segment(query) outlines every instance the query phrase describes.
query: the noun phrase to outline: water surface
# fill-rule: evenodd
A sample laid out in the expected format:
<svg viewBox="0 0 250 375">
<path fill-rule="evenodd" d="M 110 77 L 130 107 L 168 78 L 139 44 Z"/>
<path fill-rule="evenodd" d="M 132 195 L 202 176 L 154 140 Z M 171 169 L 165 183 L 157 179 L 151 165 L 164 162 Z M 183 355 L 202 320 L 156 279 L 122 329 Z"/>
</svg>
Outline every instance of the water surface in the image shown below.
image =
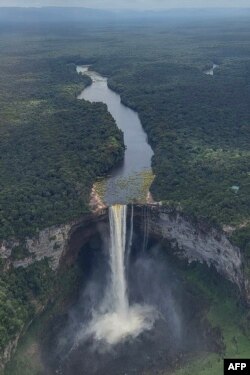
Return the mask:
<svg viewBox="0 0 250 375">
<path fill-rule="evenodd" d="M 149 186 L 152 181 L 151 159 L 153 155 L 153 151 L 147 141 L 147 136 L 142 127 L 138 114 L 134 111 L 121 103 L 120 95 L 111 90 L 108 86 L 106 78 L 93 71 L 89 70 L 89 66 L 78 66 L 76 72 L 87 75 L 91 78 L 92 83 L 89 87 L 85 88 L 78 98 L 93 102 L 101 102 L 106 104 L 109 111 L 115 120 L 117 125 L 124 133 L 124 141 L 126 148 L 124 162 L 119 166 L 114 168 L 106 182 L 104 198 L 105 202 L 109 205 L 117 203 L 126 204 L 133 201 L 145 202 Z"/>
</svg>

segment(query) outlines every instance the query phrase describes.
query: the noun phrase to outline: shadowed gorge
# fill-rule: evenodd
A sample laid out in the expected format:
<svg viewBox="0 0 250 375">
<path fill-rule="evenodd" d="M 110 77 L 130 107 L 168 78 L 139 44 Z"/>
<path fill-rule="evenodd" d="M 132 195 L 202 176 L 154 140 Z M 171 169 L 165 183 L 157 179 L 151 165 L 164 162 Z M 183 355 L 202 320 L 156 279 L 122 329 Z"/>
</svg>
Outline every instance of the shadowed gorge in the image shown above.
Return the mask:
<svg viewBox="0 0 250 375">
<path fill-rule="evenodd" d="M 0 356 L 0 375 L 222 375 L 224 357 L 246 358 L 250 351 L 249 305 L 250 301 L 250 254 L 249 113 L 250 21 L 248 12 L 210 14 L 177 12 L 148 14 L 104 14 L 89 10 L 82 19 L 83 11 L 47 9 L 12 10 L 13 20 L 0 23 Z M 26 22 L 22 21 L 26 14 L 32 18 Z"/>
<path fill-rule="evenodd" d="M 238 287 L 225 280 L 226 272 L 222 278 L 215 270 L 217 263 L 217 248 L 226 253 L 228 244 L 224 242 L 220 232 L 216 233 L 209 226 L 196 224 L 187 218 L 179 216 L 173 211 L 166 214 L 163 208 L 149 206 L 145 213 L 145 206 L 128 206 L 126 225 L 126 249 L 122 257 L 124 268 L 122 273 L 127 285 L 125 292 L 124 285 L 116 303 L 113 298 L 120 287 L 116 284 L 113 295 L 112 284 L 118 275 L 113 278 L 112 261 L 111 230 L 113 218 L 109 221 L 107 210 L 102 216 L 80 222 L 73 227 L 61 263 L 63 294 L 57 296 L 56 306 L 52 304 L 28 333 L 27 338 L 23 340 L 14 360 L 7 368 L 7 375 L 14 373 L 16 364 L 21 365 L 19 357 L 24 358 L 23 368 L 25 373 L 28 366 L 33 367 L 39 353 L 40 374 L 79 374 L 103 374 L 104 371 L 114 375 L 124 368 L 127 374 L 148 372 L 153 374 L 161 371 L 165 374 L 171 374 L 181 367 L 204 355 L 211 357 L 223 356 L 229 342 L 237 331 L 237 341 L 231 350 L 247 350 L 247 336 L 237 328 L 238 321 L 247 331 L 247 321 L 244 320 L 245 310 L 235 298 L 238 293 Z M 130 306 L 149 306 L 150 310 L 134 310 L 140 313 L 153 313 L 154 320 L 140 332 L 131 328 L 124 331 L 126 325 L 116 326 L 114 319 L 105 326 L 106 319 L 121 307 L 126 309 Z M 199 246 L 206 246 L 212 253 L 214 263 L 208 260 L 210 271 L 204 258 L 201 266 L 195 262 L 188 266 L 189 256 L 187 250 L 194 254 L 199 250 Z M 174 237 L 180 242 L 185 236 L 185 229 L 192 244 L 192 249 L 181 249 L 181 242 L 177 245 L 168 229 L 175 232 Z M 29 358 L 30 345 L 40 348 Z M 231 263 L 230 257 L 224 265 L 226 271 Z M 229 256 L 235 256 L 237 265 L 237 248 Z M 225 326 L 220 323 L 220 319 L 225 320 Z M 201 242 L 196 249 L 195 241 Z M 213 238 L 218 242 L 211 245 Z M 222 366 L 218 360 L 218 370 Z"/>
<path fill-rule="evenodd" d="M 123 371 L 128 374 L 171 369 L 185 361 L 193 351 L 202 352 L 203 350 L 214 351 L 223 350 L 223 344 L 220 332 L 212 329 L 207 321 L 199 321 L 206 307 L 205 299 L 196 304 L 197 297 L 182 278 L 177 265 L 174 265 L 164 249 L 156 240 L 150 239 L 147 249 L 141 246 L 144 233 L 140 229 L 136 222 L 130 243 L 131 218 L 126 216 L 126 207 L 113 206 L 110 210 L 110 221 L 102 224 L 95 235 L 91 236 L 89 242 L 83 246 L 79 253 L 79 260 L 85 279 L 79 292 L 78 298 L 67 314 L 58 316 L 50 322 L 48 329 L 51 332 L 44 343 L 44 361 L 47 373 L 72 374 L 99 374 L 108 373 L 113 375 Z"/>
</svg>

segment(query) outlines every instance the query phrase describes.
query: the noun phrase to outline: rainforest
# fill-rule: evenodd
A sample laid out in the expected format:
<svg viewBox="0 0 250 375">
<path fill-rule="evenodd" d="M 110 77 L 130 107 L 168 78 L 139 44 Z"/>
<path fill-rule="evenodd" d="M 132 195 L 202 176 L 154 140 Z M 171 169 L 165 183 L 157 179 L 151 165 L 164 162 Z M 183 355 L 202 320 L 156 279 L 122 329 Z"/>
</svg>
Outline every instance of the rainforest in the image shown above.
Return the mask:
<svg viewBox="0 0 250 375">
<path fill-rule="evenodd" d="M 46 8 L 36 9 L 0 8 L 0 322 L 0 375 L 86 374 L 109 375 L 135 374 L 144 375 L 222 375 L 224 358 L 248 358 L 250 351 L 250 78 L 250 11 L 216 12 L 177 11 L 153 14 L 115 13 L 80 9 Z"/>
</svg>

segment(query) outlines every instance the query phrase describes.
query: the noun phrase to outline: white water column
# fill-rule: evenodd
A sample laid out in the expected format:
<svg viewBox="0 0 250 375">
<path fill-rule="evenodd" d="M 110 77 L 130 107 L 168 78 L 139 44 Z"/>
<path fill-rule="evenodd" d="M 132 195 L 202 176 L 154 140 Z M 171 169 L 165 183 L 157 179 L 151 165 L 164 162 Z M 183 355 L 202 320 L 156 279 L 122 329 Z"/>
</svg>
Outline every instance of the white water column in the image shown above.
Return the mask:
<svg viewBox="0 0 250 375">
<path fill-rule="evenodd" d="M 125 316 L 128 312 L 128 302 L 126 281 L 125 262 L 126 240 L 126 229 L 127 205 L 115 205 L 110 207 L 109 208 L 110 234 L 111 235 L 110 254 L 111 281 L 111 285 L 113 297 L 113 308 L 116 313 L 121 314 Z"/>
</svg>

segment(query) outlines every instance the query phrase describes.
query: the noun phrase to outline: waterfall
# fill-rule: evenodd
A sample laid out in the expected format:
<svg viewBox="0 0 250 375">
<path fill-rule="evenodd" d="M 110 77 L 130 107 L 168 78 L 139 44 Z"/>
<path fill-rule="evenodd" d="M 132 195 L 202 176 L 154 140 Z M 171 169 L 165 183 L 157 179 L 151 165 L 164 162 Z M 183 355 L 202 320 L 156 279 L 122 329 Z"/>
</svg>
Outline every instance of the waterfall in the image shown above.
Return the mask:
<svg viewBox="0 0 250 375">
<path fill-rule="evenodd" d="M 143 246 L 142 248 L 143 252 L 146 252 L 148 244 L 148 233 L 149 219 L 149 215 L 148 208 L 149 207 L 145 206 L 143 208 L 143 224 L 144 228 L 143 235 Z"/>
<path fill-rule="evenodd" d="M 125 261 L 126 239 L 126 228 L 127 206 L 123 205 L 117 205 L 109 207 L 110 234 L 111 237 L 110 252 L 111 284 L 112 290 L 113 305 L 114 311 L 121 314 L 126 315 L 128 311 L 128 303 L 125 270 Z"/>
<path fill-rule="evenodd" d="M 106 344 L 113 345 L 129 337 L 136 337 L 141 334 L 144 330 L 150 330 L 154 325 L 155 319 L 159 316 L 153 307 L 142 304 L 130 304 L 127 296 L 126 263 L 129 267 L 129 253 L 132 245 L 133 231 L 133 207 L 131 212 L 130 231 L 128 246 L 126 246 L 127 218 L 127 205 L 114 205 L 109 208 L 110 240 L 109 254 L 110 274 L 110 281 L 107 286 L 105 295 L 97 311 L 93 311 L 93 315 L 88 327 L 84 327 L 84 331 L 79 333 L 77 341 L 91 337 L 95 340 Z"/>
<path fill-rule="evenodd" d="M 128 274 L 129 265 L 131 250 L 133 242 L 133 228 L 134 222 L 133 224 L 134 218 L 134 207 L 132 203 L 131 208 L 130 225 L 129 239 L 128 244 L 126 248 L 126 270 Z"/>
</svg>

